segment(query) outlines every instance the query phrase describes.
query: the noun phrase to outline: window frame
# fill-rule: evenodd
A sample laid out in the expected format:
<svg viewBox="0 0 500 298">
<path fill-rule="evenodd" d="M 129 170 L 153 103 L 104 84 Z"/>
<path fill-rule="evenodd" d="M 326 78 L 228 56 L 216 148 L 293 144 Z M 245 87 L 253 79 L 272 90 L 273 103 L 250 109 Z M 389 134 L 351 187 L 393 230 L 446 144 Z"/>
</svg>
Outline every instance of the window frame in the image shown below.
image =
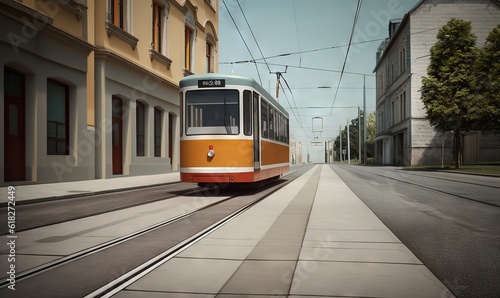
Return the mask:
<svg viewBox="0 0 500 298">
<path fill-rule="evenodd" d="M 145 104 L 137 100 L 136 105 L 136 156 L 141 157 L 147 156 L 146 155 L 146 122 L 147 124 L 146 118 L 147 120 L 146 113 L 147 109 Z M 140 118 L 141 108 L 142 110 L 142 123 Z M 140 147 L 142 147 L 142 154 L 140 154 Z M 140 143 L 141 138 L 142 140 L 142 146 Z M 142 125 L 142 131 L 140 130 L 141 126 Z"/>
<path fill-rule="evenodd" d="M 251 136 L 252 134 L 253 120 L 252 122 L 253 112 L 253 101 L 252 92 L 249 90 L 244 90 L 243 93 L 243 130 L 243 134 L 246 136 Z"/>
<path fill-rule="evenodd" d="M 161 157 L 162 155 L 162 136 L 163 112 L 159 107 L 155 107 L 154 110 L 154 133 L 153 131 L 154 136 L 153 140 L 154 146 L 154 157 Z"/>
<path fill-rule="evenodd" d="M 216 89 L 204 90 L 196 89 L 186 91 L 184 102 L 185 116 L 184 125 L 186 125 L 184 133 L 186 136 L 199 135 L 224 135 L 233 136 L 241 133 L 241 99 L 241 94 L 239 89 Z M 224 101 L 213 101 L 212 95 L 220 96 L 224 95 Z M 203 97 L 208 102 L 197 102 Z M 202 109 L 209 106 L 213 106 L 213 108 Z M 223 111 L 218 107 L 223 105 Z M 232 106 L 233 108 L 228 109 L 227 106 Z M 216 94 L 213 92 L 220 92 L 220 94 Z M 215 116 L 205 116 L 213 114 Z M 189 94 L 197 94 L 192 96 Z"/>
<path fill-rule="evenodd" d="M 152 46 L 155 51 L 159 53 L 162 53 L 163 49 L 162 44 L 162 33 L 163 23 L 162 19 L 164 14 L 164 9 L 166 8 L 157 1 L 153 1 L 152 6 Z"/>
<path fill-rule="evenodd" d="M 70 106 L 69 95 L 69 86 L 59 81 L 52 79 L 47 79 L 47 155 L 69 155 L 69 137 L 70 123 L 69 112 Z M 64 88 L 64 115 L 65 120 L 64 127 L 64 138 L 58 137 L 58 123 L 56 123 L 56 132 L 55 137 L 50 136 L 49 131 L 49 123 L 57 121 L 51 121 L 49 115 L 50 104 L 49 103 L 49 88 L 50 84 L 62 87 Z M 49 146 L 51 141 L 56 141 L 55 152 L 51 150 Z M 64 142 L 64 148 L 63 152 L 59 150 L 59 142 Z"/>
</svg>

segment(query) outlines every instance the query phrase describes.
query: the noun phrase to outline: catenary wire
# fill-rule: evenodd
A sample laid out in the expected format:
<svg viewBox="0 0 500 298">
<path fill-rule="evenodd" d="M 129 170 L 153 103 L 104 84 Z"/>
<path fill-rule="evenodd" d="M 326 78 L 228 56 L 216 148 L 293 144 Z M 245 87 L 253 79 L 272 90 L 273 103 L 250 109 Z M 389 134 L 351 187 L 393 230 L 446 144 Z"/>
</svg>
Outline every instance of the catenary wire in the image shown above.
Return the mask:
<svg viewBox="0 0 500 298">
<path fill-rule="evenodd" d="M 350 49 L 356 26 L 361 8 L 362 4 L 362 0 L 358 0 L 357 6 L 353 23 L 351 31 L 351 35 L 349 41 L 345 57 L 340 76 L 337 87 L 332 103 L 330 111 L 330 115 L 331 114 L 337 97 L 342 80 Z"/>
<path fill-rule="evenodd" d="M 267 67 L 269 72 L 271 72 L 271 70 L 268 64 L 267 63 L 266 58 L 265 58 L 257 40 L 250 25 L 242 8 L 239 2 L 239 0 L 236 1 L 244 18 L 247 25 L 255 42 L 260 53 Z M 262 86 L 262 83 L 261 84 Z"/>
<path fill-rule="evenodd" d="M 254 58 L 250 50 L 237 25 L 233 17 L 226 4 L 224 0 L 222 0 L 222 2 L 224 5 L 228 13 L 236 28 L 239 34 L 247 49 L 252 59 L 254 59 Z M 257 65 L 255 65 L 256 69 L 259 79 L 261 86 L 262 84 L 262 80 Z"/>
</svg>

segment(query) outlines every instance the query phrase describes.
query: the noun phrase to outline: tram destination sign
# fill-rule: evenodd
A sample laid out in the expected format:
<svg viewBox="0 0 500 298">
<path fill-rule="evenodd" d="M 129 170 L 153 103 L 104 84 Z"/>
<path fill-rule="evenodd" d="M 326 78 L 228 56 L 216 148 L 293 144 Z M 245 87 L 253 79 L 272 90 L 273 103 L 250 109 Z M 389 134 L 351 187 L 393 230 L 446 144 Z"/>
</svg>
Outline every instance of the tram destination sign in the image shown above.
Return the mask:
<svg viewBox="0 0 500 298">
<path fill-rule="evenodd" d="M 206 79 L 204 80 L 198 80 L 198 88 L 204 88 L 221 87 L 225 87 L 225 79 Z"/>
</svg>

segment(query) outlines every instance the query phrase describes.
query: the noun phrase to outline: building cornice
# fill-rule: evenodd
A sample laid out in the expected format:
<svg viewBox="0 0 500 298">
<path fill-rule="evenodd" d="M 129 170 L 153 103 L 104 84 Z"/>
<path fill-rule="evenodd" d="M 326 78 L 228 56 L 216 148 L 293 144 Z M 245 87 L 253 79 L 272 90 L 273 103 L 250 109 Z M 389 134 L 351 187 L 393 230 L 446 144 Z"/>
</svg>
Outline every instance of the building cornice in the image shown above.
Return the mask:
<svg viewBox="0 0 500 298">
<path fill-rule="evenodd" d="M 416 11 L 423 3 L 427 1 L 428 0 L 421 0 L 412 8 L 405 14 L 400 24 L 397 29 L 392 38 L 389 39 L 389 42 L 385 47 L 384 51 L 378 60 L 374 69 L 373 72 L 376 72 L 386 54 L 387 50 L 388 49 L 392 46 L 393 42 L 396 38 L 403 30 L 403 28 L 409 20 L 412 13 Z M 492 3 L 500 7 L 500 0 L 488 0 Z"/>
<path fill-rule="evenodd" d="M 0 13 L 5 15 L 13 19 L 38 32 L 47 34 L 55 38 L 80 50 L 85 50 L 88 54 L 96 48 L 87 41 L 77 36 L 71 34 L 63 30 L 53 26 L 53 19 L 16 1 L 8 0 L 0 3 Z M 26 20 L 34 20 L 33 22 Z"/>
<path fill-rule="evenodd" d="M 106 48 L 99 47 L 95 49 L 95 59 L 111 60 L 120 64 L 128 68 L 131 68 L 145 75 L 151 76 L 157 81 L 165 84 L 175 88 L 179 88 L 178 84 L 177 84 L 170 80 L 155 73 L 154 73 L 140 65 L 131 61 L 128 59 Z"/>
<path fill-rule="evenodd" d="M 0 13 L 5 15 L 37 31 L 49 25 L 53 25 L 53 19 L 17 1 L 11 0 L 0 1 Z M 31 22 L 27 22 L 24 20 L 32 20 L 36 18 L 36 26 Z"/>
<path fill-rule="evenodd" d="M 403 29 L 409 21 L 411 11 L 407 13 L 406 13 L 403 18 L 401 22 L 393 35 L 389 40 L 389 41 L 385 46 L 381 56 L 379 58 L 373 71 L 374 72 L 376 72 L 381 63 L 384 59 L 388 51 L 392 46 L 395 41 L 399 36 L 404 29 Z"/>
</svg>

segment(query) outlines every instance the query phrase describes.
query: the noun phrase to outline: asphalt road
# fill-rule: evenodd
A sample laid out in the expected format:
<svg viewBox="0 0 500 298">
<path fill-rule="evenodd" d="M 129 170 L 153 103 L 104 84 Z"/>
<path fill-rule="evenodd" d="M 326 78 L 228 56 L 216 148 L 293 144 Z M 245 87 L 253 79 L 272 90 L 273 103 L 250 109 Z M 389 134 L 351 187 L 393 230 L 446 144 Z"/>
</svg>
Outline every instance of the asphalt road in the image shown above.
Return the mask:
<svg viewBox="0 0 500 298">
<path fill-rule="evenodd" d="M 500 178 L 441 172 L 404 171 L 399 168 L 389 167 L 334 165 L 333 169 L 352 190 L 435 275 L 458 297 L 500 297 Z"/>
</svg>

